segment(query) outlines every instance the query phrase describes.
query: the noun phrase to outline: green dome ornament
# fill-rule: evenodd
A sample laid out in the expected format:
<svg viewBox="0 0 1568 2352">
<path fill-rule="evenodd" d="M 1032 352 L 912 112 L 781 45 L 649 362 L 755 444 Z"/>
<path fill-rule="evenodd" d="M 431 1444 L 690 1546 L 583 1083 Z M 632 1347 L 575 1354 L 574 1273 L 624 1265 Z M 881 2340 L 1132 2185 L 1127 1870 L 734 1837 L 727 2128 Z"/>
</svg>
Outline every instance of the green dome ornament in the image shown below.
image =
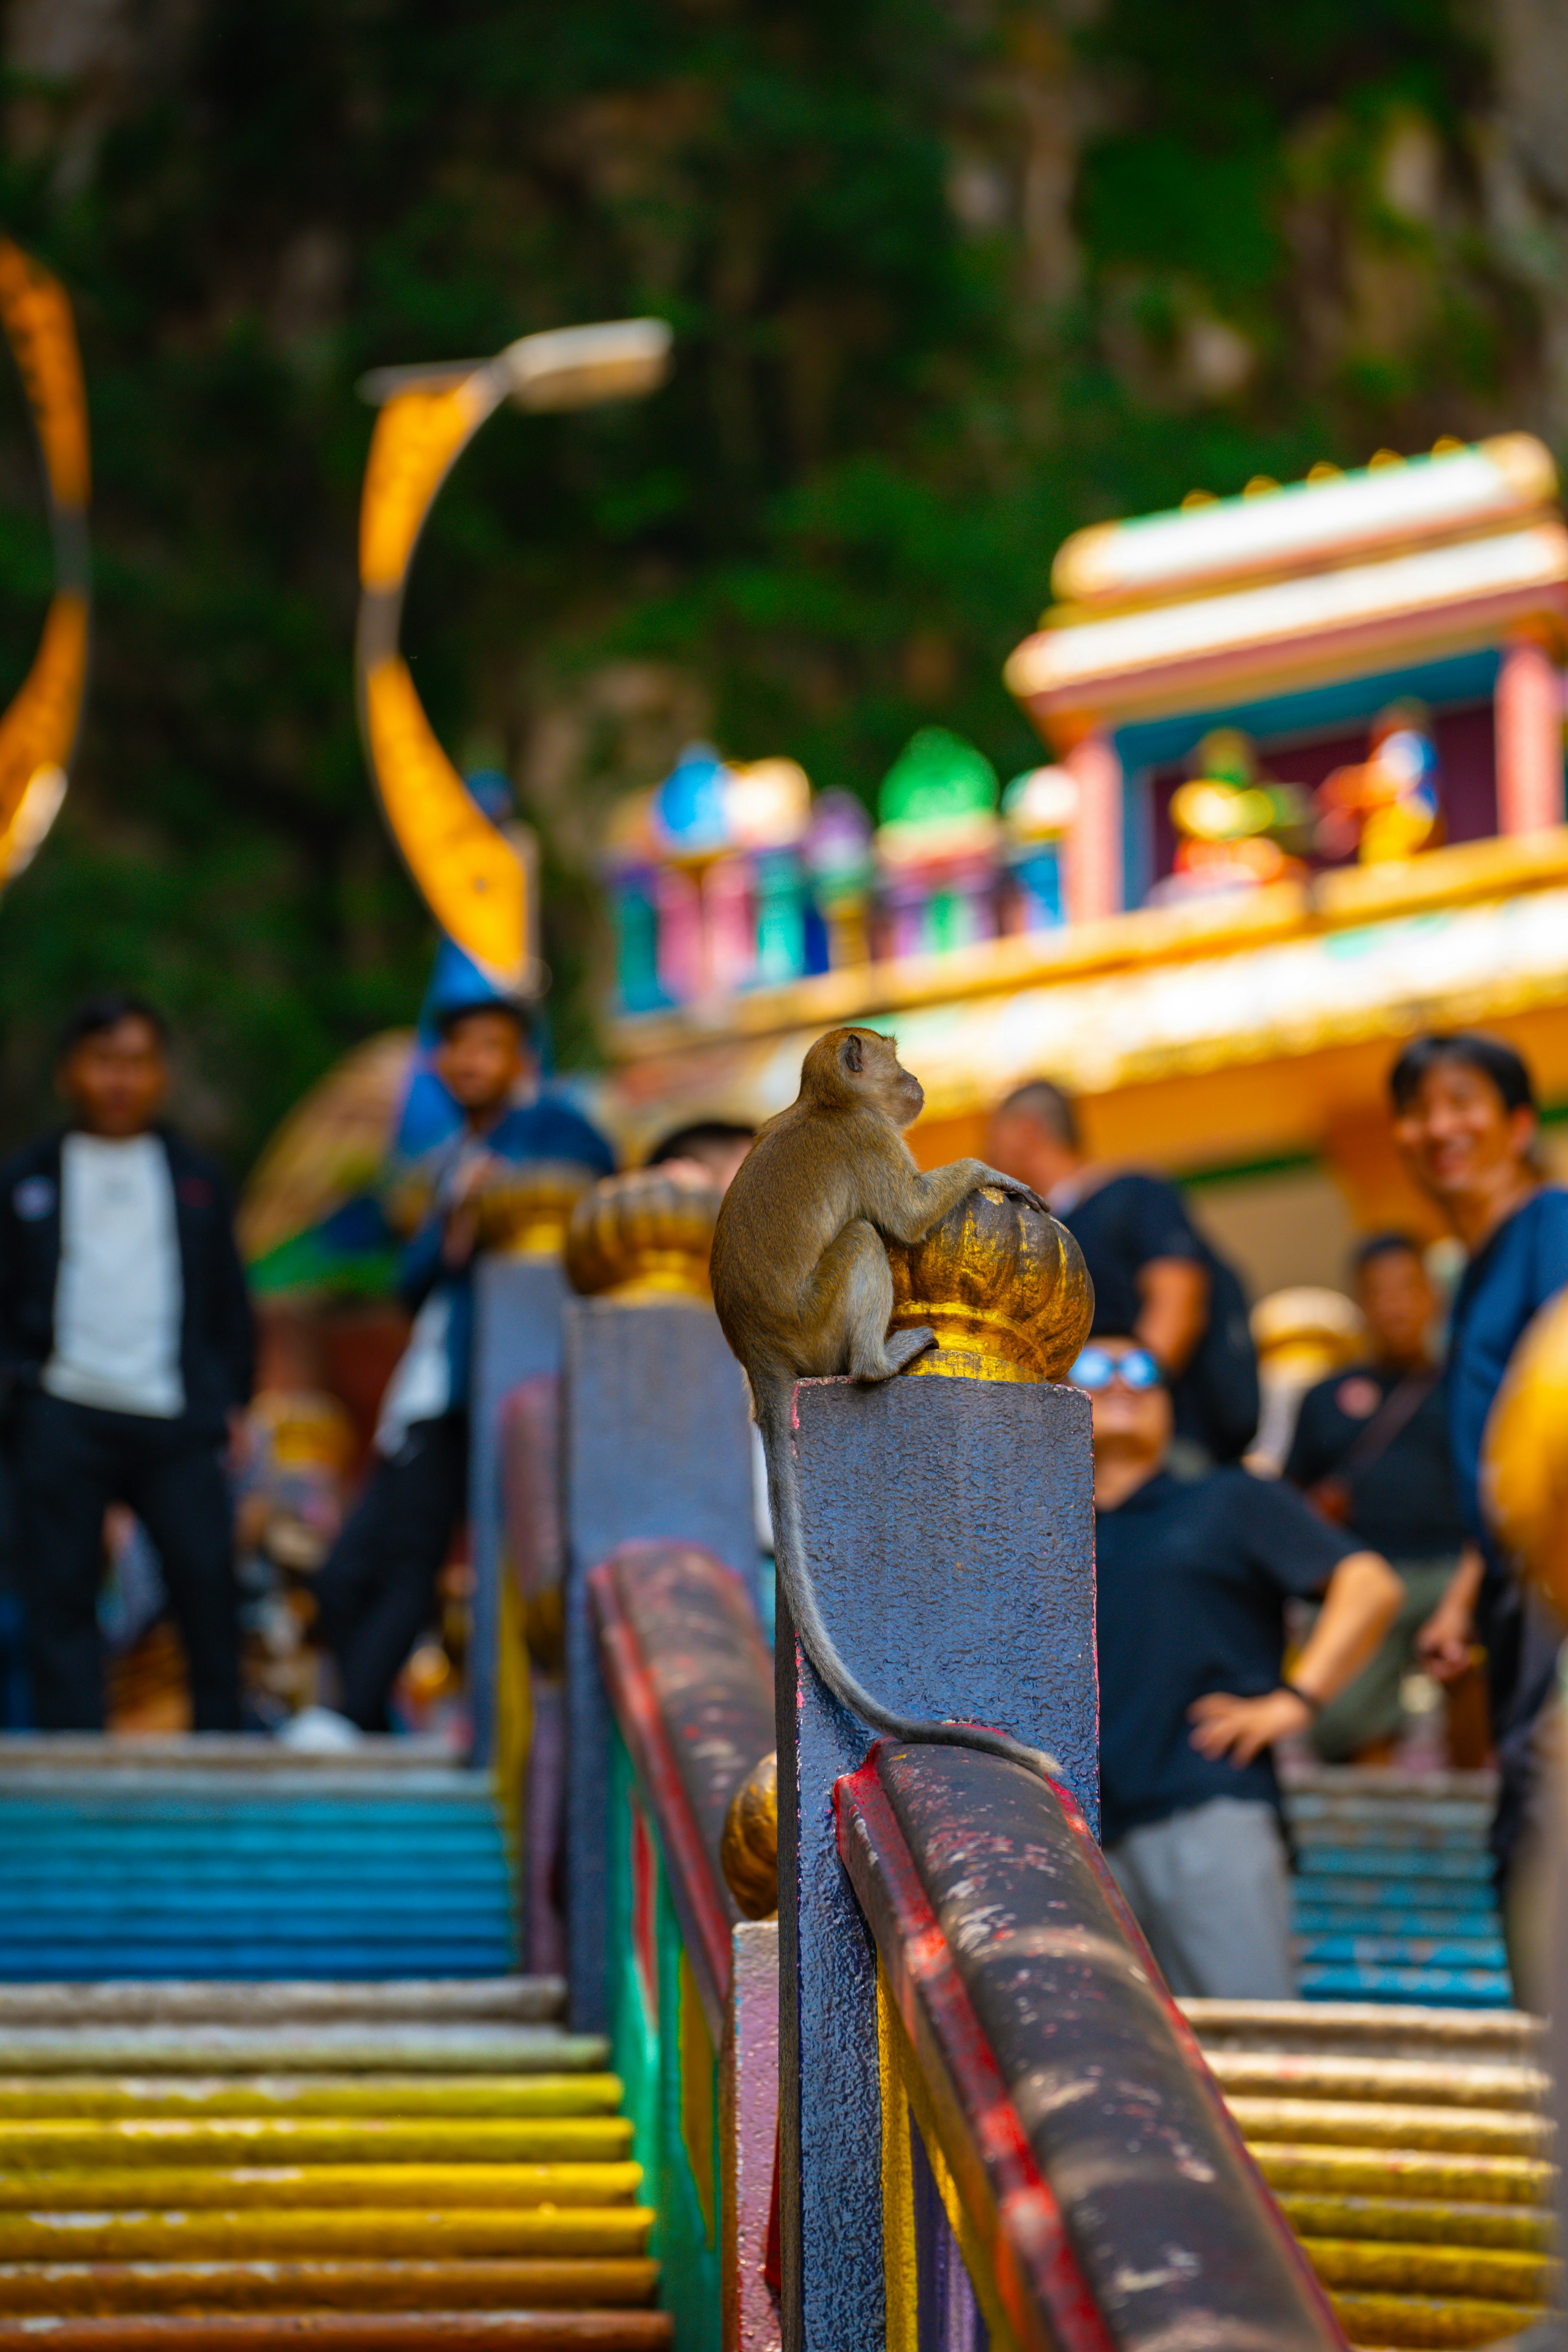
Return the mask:
<svg viewBox="0 0 1568 2352">
<path fill-rule="evenodd" d="M 989 816 L 996 808 L 1000 787 L 996 772 L 978 750 L 943 728 L 928 727 L 915 733 L 882 782 L 879 795 L 879 817 L 883 825 L 925 825 Z"/>
</svg>

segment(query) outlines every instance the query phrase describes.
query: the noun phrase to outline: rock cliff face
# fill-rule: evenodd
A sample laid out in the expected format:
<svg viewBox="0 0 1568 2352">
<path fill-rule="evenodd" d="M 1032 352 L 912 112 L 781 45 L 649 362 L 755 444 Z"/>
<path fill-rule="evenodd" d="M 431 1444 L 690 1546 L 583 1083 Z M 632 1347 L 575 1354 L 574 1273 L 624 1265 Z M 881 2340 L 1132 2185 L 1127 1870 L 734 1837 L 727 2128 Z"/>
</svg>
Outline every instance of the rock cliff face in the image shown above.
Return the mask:
<svg viewBox="0 0 1568 2352">
<path fill-rule="evenodd" d="M 406 632 L 432 716 L 464 762 L 505 765 L 546 837 L 547 950 L 568 1046 L 583 1044 L 598 941 L 589 876 L 607 799 L 656 775 L 686 735 L 714 730 L 740 756 L 788 751 L 822 784 L 870 790 L 914 725 L 940 718 L 1015 768 L 1033 747 L 997 680 L 1002 657 L 1043 602 L 1053 544 L 1079 521 L 1395 448 L 1521 424 L 1568 440 L 1568 0 L 1326 0 L 1269 11 L 1236 0 L 11 0 L 4 12 L 5 224 L 58 268 L 78 298 L 95 419 L 100 595 L 94 705 L 77 788 L 50 850 L 0 914 L 0 1072 L 21 1104 L 47 1026 L 29 955 L 62 991 L 104 974 L 105 908 L 119 962 L 193 1019 L 212 1127 L 242 1153 L 342 1041 L 407 1009 L 427 942 L 364 791 L 350 699 L 356 488 L 369 425 L 353 381 L 377 362 L 488 351 L 532 325 L 656 309 L 677 326 L 676 376 L 658 401 L 613 418 L 495 423 L 445 490 L 420 557 Z M 0 691 L 29 657 L 47 566 L 20 432 L 0 433 Z"/>
</svg>

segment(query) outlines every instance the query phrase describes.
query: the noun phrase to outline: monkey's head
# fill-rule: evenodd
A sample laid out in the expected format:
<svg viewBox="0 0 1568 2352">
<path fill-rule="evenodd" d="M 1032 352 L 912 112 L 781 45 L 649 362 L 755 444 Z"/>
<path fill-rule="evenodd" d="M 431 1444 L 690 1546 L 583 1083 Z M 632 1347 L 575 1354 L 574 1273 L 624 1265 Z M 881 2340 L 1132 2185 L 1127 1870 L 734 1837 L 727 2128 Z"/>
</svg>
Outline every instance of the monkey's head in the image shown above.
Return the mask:
<svg viewBox="0 0 1568 2352">
<path fill-rule="evenodd" d="M 923 1108 L 924 1096 L 921 1083 L 898 1062 L 895 1042 L 872 1030 L 847 1026 L 828 1032 L 813 1045 L 802 1066 L 802 1094 L 830 1106 L 847 1108 L 869 1101 L 881 1110 L 899 1129 L 908 1127 Z"/>
</svg>

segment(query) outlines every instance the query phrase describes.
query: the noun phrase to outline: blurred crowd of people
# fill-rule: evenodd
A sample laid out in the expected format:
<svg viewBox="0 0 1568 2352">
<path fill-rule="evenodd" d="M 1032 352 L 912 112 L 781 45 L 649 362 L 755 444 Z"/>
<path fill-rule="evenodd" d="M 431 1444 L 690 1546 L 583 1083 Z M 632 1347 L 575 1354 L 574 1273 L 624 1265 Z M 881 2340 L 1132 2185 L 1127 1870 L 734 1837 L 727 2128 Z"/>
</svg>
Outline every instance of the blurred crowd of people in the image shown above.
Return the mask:
<svg viewBox="0 0 1568 2352">
<path fill-rule="evenodd" d="M 1093 1336 L 1069 1376 L 1093 1401 L 1103 1825 L 1108 1858 L 1176 1992 L 1247 1998 L 1292 1997 L 1286 1854 L 1273 1751 L 1303 1740 L 1326 1762 L 1384 1757 L 1401 1724 L 1401 1694 L 1410 1667 L 1452 1684 L 1483 1661 L 1500 1788 L 1491 1839 L 1519 1997 L 1534 2000 L 1515 1896 L 1543 1832 L 1543 1766 L 1563 1629 L 1521 1580 L 1487 1522 L 1480 1475 L 1487 1421 L 1515 1349 L 1536 1314 L 1568 1283 L 1568 1190 L 1544 1181 L 1538 1155 L 1539 1116 L 1529 1069 L 1510 1045 L 1481 1034 L 1418 1036 L 1396 1056 L 1389 1076 L 1389 1121 L 1403 1166 L 1464 1249 L 1464 1271 L 1445 1313 L 1415 1235 L 1380 1232 L 1357 1244 L 1351 1270 L 1368 1352 L 1305 1393 L 1279 1479 L 1245 1464 L 1258 1422 L 1258 1391 L 1239 1283 L 1194 1223 L 1177 1188 L 1149 1173 L 1096 1164 L 1084 1154 L 1071 1102 L 1045 1080 L 1017 1089 L 994 1114 L 987 1151 L 996 1166 L 1027 1178 L 1077 1236 L 1096 1289 Z M 1291 1618 L 1302 1602 L 1316 1612 L 1299 1632 Z"/>
<path fill-rule="evenodd" d="M 993 1114 L 985 1156 L 1034 1188 L 1076 1236 L 1095 1287 L 1093 1332 L 1070 1376 L 1093 1402 L 1104 1834 L 1109 1860 L 1176 1991 L 1286 1999 L 1294 1990 L 1276 1750 L 1366 1761 L 1393 1752 L 1411 1669 L 1452 1683 L 1484 1660 L 1500 1791 L 1492 1844 L 1504 1890 L 1540 1825 L 1540 1763 L 1562 1632 L 1522 1586 L 1485 1522 L 1479 1469 L 1487 1416 L 1522 1331 L 1568 1278 L 1568 1192 L 1542 1179 L 1531 1075 L 1510 1046 L 1479 1034 L 1418 1037 L 1391 1067 L 1388 1116 L 1403 1164 L 1466 1252 L 1458 1289 L 1445 1301 L 1412 1233 L 1364 1236 L 1349 1268 L 1366 1349 L 1301 1397 L 1280 1476 L 1253 1456 L 1260 1390 L 1244 1286 L 1170 1181 L 1089 1155 L 1071 1098 L 1043 1076 L 1014 1091 Z M 393 1692 L 443 1610 L 441 1580 L 467 1512 L 473 1281 L 482 1192 L 506 1168 L 541 1160 L 610 1173 L 612 1147 L 566 1096 L 542 1084 L 526 1010 L 499 999 L 448 1003 L 437 1015 L 427 1078 L 442 1089 L 452 1124 L 424 1159 L 425 1210 L 402 1255 L 401 1292 L 412 1318 L 351 1509 L 275 1515 L 299 1538 L 319 1671 L 269 1722 L 243 1692 L 236 1532 L 286 1480 L 290 1435 L 274 1399 L 251 1411 L 257 1338 L 224 1174 L 163 1118 L 171 1080 L 167 1033 L 154 1007 L 121 992 L 83 1005 L 63 1032 L 56 1073 L 68 1120 L 0 1169 L 0 1366 L 6 1432 L 0 1589 L 0 1720 L 62 1732 L 103 1727 L 106 1560 L 123 1598 L 141 1579 L 178 1629 L 195 1729 L 273 1728 L 303 1744 L 333 1745 L 394 1727 Z M 671 1134 L 652 1156 L 724 1188 L 751 1145 L 750 1129 L 713 1122 Z"/>
</svg>

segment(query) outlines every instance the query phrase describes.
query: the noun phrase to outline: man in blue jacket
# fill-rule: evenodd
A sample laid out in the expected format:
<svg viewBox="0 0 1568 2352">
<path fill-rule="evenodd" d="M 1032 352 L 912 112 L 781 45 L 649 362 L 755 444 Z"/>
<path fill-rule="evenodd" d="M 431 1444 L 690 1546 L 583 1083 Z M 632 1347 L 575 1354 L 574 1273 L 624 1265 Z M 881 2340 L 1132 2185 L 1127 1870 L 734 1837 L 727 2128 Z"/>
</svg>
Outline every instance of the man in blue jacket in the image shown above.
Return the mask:
<svg viewBox="0 0 1568 2352">
<path fill-rule="evenodd" d="M 532 1089 L 537 1074 L 521 1006 L 494 999 L 449 1006 L 440 1015 L 436 1072 L 463 1114 L 462 1129 L 431 1156 L 436 1190 L 432 1207 L 404 1253 L 400 1287 L 416 1316 L 409 1344 L 388 1385 L 375 1437 L 375 1463 L 363 1495 L 316 1581 L 321 1629 L 341 1669 L 342 1715 L 362 1731 L 386 1730 L 388 1699 L 398 1672 L 433 1613 L 438 1574 L 467 1504 L 468 1443 L 468 1411 L 478 1193 L 499 1162 L 571 1161 L 603 1175 L 613 1171 L 613 1153 L 599 1133 L 569 1105 L 544 1096 L 520 1102 Z"/>
<path fill-rule="evenodd" d="M 164 1024 L 150 1004 L 122 992 L 85 1003 L 63 1033 L 57 1079 L 72 1114 L 68 1129 L 25 1149 L 0 1170 L 0 1372 L 11 1401 L 19 1523 L 18 1571 L 26 1611 L 34 1718 L 42 1730 L 101 1729 L 104 1704 L 97 1605 L 105 1508 L 118 1499 L 135 1510 L 157 1550 L 185 1651 L 195 1728 L 220 1732 L 239 1727 L 238 1636 L 230 1495 L 222 1454 L 253 1386 L 254 1328 L 225 1179 L 212 1162 L 157 1120 L 170 1085 Z"/>
</svg>

